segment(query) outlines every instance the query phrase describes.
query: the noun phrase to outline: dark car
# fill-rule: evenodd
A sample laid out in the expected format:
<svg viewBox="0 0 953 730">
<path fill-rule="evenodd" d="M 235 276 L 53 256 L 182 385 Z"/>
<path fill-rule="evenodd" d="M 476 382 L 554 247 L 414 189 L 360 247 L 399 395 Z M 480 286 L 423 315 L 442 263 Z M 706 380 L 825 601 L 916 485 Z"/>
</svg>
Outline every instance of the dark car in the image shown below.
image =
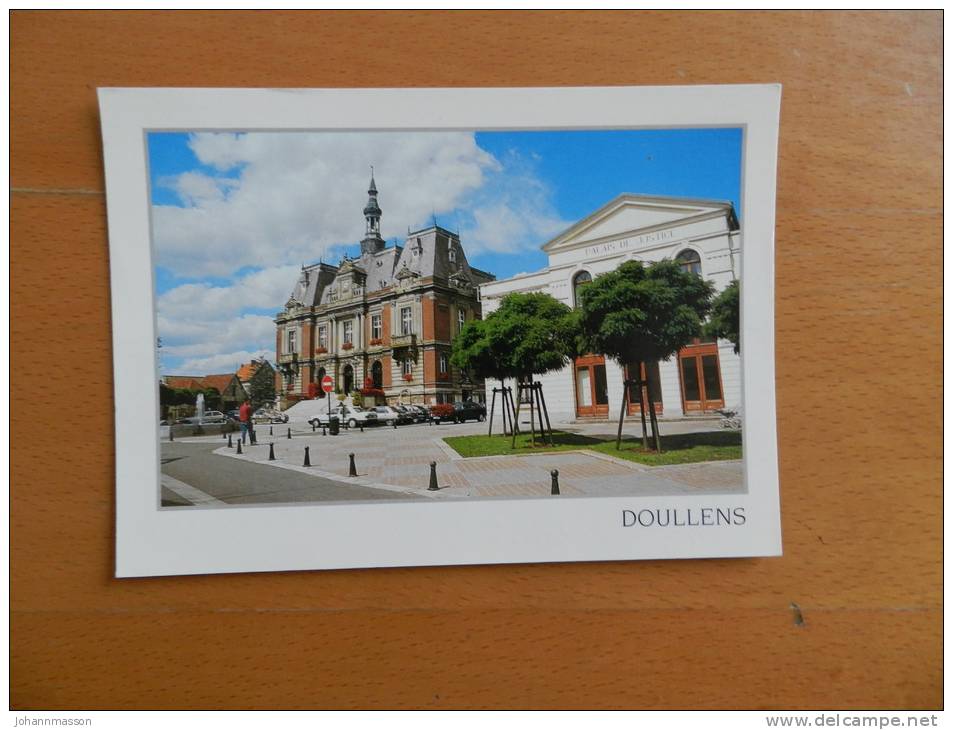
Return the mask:
<svg viewBox="0 0 953 730">
<path fill-rule="evenodd" d="M 486 414 L 486 410 L 485 406 L 474 401 L 459 402 L 454 404 L 454 418 L 455 422 L 464 422 L 468 420 L 484 421 Z"/>
<path fill-rule="evenodd" d="M 430 406 L 430 418 L 438 424 L 440 424 L 445 421 L 455 421 L 455 407 L 451 404 L 435 404 Z"/>
<path fill-rule="evenodd" d="M 475 420 L 480 421 L 484 420 L 486 413 L 485 407 L 481 404 L 471 401 L 466 401 L 450 404 L 438 404 L 431 406 L 431 416 L 438 423 L 446 421 L 451 421 L 455 423 L 460 423 L 470 420 Z"/>
</svg>

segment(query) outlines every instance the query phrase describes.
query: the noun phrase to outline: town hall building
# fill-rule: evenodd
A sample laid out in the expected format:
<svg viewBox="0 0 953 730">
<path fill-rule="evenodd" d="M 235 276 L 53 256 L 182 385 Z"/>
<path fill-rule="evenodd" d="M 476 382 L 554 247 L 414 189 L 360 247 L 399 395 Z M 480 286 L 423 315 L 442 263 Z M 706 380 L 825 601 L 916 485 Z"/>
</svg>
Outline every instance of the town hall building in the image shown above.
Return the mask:
<svg viewBox="0 0 953 730">
<path fill-rule="evenodd" d="M 285 403 L 323 395 L 319 384 L 326 374 L 334 379 L 336 392 L 347 394 L 363 391 L 377 402 L 431 404 L 483 398 L 485 384 L 450 366 L 451 341 L 469 320 L 481 317 L 479 286 L 495 279 L 492 275 L 469 265 L 458 234 L 436 225 L 408 233 L 404 245 L 387 246 L 381 235 L 381 212 L 376 184 L 372 173 L 364 214 L 366 227 L 358 258 L 344 258 L 337 266 L 323 263 L 303 267 L 283 310 L 276 317 L 276 353 L 279 389 Z"/>
<path fill-rule="evenodd" d="M 642 195 L 622 194 L 542 246 L 550 264 L 541 271 L 483 284 L 480 292 L 486 316 L 497 308 L 502 297 L 513 292 L 545 292 L 574 308 L 578 303 L 579 290 L 601 274 L 613 270 L 626 260 L 649 262 L 672 258 L 688 271 L 714 283 L 717 293 L 739 278 L 741 261 L 741 231 L 731 202 Z M 642 369 L 653 395 L 656 411 L 668 418 L 712 413 L 722 409 L 741 409 L 741 362 L 729 341 L 700 338 L 667 361 L 648 363 Z M 563 370 L 536 377 L 543 383 L 549 416 L 556 421 L 618 418 L 627 367 L 599 355 L 590 354 L 577 359 Z M 632 393 L 627 415 L 636 417 L 640 411 L 639 394 Z M 488 393 L 500 384 L 487 381 Z"/>
</svg>

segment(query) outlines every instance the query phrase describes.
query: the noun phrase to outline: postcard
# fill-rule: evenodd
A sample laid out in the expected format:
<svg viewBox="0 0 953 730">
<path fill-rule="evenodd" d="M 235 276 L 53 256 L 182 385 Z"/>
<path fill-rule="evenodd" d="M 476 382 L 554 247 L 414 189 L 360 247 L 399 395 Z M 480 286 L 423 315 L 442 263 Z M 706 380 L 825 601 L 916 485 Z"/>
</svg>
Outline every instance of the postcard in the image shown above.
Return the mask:
<svg viewBox="0 0 953 730">
<path fill-rule="evenodd" d="M 116 434 L 116 576 L 134 576 L 460 564 L 773 556 L 781 554 L 774 368 L 774 227 L 780 87 L 774 84 L 676 87 L 454 89 L 100 89 L 110 251 Z"/>
</svg>

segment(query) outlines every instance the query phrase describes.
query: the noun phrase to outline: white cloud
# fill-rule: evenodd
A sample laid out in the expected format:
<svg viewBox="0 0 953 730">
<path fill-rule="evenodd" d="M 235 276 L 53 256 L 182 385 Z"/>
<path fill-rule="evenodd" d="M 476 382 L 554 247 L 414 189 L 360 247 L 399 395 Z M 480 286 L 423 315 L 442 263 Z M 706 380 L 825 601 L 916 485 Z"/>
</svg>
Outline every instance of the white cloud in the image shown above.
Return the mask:
<svg viewBox="0 0 953 730">
<path fill-rule="evenodd" d="M 254 351 L 242 350 L 233 352 L 218 354 L 202 358 L 197 358 L 186 360 L 178 367 L 166 370 L 163 374 L 204 375 L 209 374 L 235 372 L 240 364 L 250 362 L 253 358 L 266 357 L 269 361 L 274 362 L 274 351 Z"/>
<path fill-rule="evenodd" d="M 248 310 L 280 310 L 294 286 L 301 264 L 319 260 L 336 261 L 345 245 L 354 246 L 363 236 L 369 166 L 374 164 L 385 238 L 403 240 L 408 228 L 426 226 L 434 212 L 442 225 L 458 229 L 469 256 L 481 253 L 518 254 L 537 247 L 568 225 L 554 208 L 551 192 L 537 174 L 538 159 L 509 152 L 500 161 L 477 145 L 473 132 L 407 133 L 283 133 L 193 134 L 188 143 L 199 161 L 208 167 L 160 179 L 158 184 L 174 192 L 181 205 L 153 205 L 153 234 L 157 265 L 193 282 L 209 276 L 224 278 L 229 284 L 187 283 L 161 293 L 156 304 L 166 372 L 198 374 L 231 370 L 236 364 L 266 352 L 273 358 L 275 327 L 271 318 Z M 260 270 L 235 278 L 235 272 L 250 267 Z"/>
<path fill-rule="evenodd" d="M 499 163 L 476 144 L 473 133 L 286 133 L 194 134 L 189 141 L 199 161 L 237 177 L 210 176 L 196 170 L 159 182 L 175 192 L 184 206 L 158 205 L 153 206 L 153 230 L 158 264 L 181 276 L 226 276 L 244 266 L 269 267 L 333 256 L 336 245 L 357 243 L 363 235 L 363 213 L 370 165 L 374 165 L 383 213 L 382 232 L 385 237 L 402 237 L 408 228 L 424 224 L 434 212 L 453 210 L 484 184 L 486 174 L 499 169 Z"/>
<path fill-rule="evenodd" d="M 224 371 L 235 369 L 243 362 L 249 361 L 252 355 L 259 356 L 264 353 L 273 360 L 275 337 L 275 324 L 270 316 L 247 314 L 230 318 L 206 318 L 197 310 L 194 317 L 179 317 L 169 318 L 160 313 L 158 319 L 158 328 L 163 345 L 160 351 L 164 373 L 207 374 L 211 370 L 197 370 L 201 363 L 219 362 L 223 353 L 245 352 L 244 359 L 232 360 L 226 359 L 228 366 Z"/>
<path fill-rule="evenodd" d="M 461 239 L 469 255 L 487 252 L 513 254 L 534 250 L 569 226 L 570 222 L 561 218 L 552 201 L 552 192 L 537 174 L 538 154 L 527 158 L 513 151 L 506 155 L 502 164 L 488 176 L 487 183 L 472 196 L 468 208 L 464 211 L 465 222 L 460 231 Z"/>
<path fill-rule="evenodd" d="M 223 320 L 248 309 L 272 309 L 277 313 L 282 307 L 290 294 L 299 273 L 299 266 L 290 265 L 269 268 L 242 276 L 227 286 L 215 286 L 203 283 L 192 283 L 181 285 L 160 295 L 157 301 L 158 316 L 169 321 L 188 320 L 198 318 L 208 320 Z"/>
</svg>

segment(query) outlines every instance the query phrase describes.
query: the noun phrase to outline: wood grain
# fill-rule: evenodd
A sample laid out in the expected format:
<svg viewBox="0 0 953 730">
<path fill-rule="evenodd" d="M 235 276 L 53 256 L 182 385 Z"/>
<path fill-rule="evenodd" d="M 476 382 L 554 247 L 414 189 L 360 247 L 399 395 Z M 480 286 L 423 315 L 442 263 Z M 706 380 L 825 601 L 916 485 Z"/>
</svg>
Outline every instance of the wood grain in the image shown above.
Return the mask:
<svg viewBox="0 0 953 730">
<path fill-rule="evenodd" d="M 941 17 L 939 13 L 717 12 L 388 12 L 135 12 L 12 12 L 11 389 L 11 703 L 14 708 L 322 708 L 326 707 L 935 708 L 942 704 L 941 427 Z M 785 557 L 778 559 L 425 568 L 113 580 L 113 442 L 108 263 L 96 86 L 479 86 L 733 83 L 783 83 L 777 234 L 777 384 Z M 794 622 L 790 603 L 799 604 L 806 624 Z M 78 409 L 82 426 L 66 421 Z"/>
</svg>

